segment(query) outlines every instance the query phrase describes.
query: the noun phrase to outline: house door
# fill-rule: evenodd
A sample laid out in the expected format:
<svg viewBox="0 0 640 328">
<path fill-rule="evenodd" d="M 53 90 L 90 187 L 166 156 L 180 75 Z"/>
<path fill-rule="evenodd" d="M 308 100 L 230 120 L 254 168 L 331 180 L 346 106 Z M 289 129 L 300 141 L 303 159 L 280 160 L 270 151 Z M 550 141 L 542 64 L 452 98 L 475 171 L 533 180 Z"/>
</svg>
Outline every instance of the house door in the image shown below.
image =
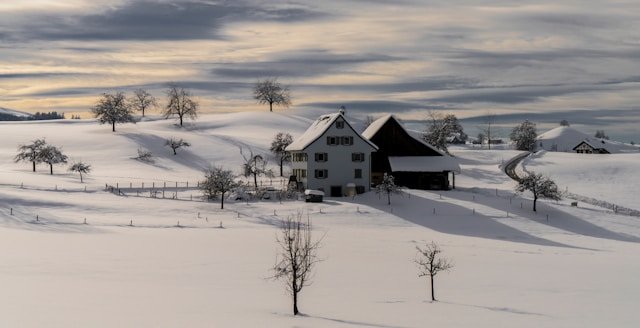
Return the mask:
<svg viewBox="0 0 640 328">
<path fill-rule="evenodd" d="M 331 186 L 331 191 L 330 193 L 331 197 L 342 197 L 342 187 L 340 186 Z"/>
</svg>

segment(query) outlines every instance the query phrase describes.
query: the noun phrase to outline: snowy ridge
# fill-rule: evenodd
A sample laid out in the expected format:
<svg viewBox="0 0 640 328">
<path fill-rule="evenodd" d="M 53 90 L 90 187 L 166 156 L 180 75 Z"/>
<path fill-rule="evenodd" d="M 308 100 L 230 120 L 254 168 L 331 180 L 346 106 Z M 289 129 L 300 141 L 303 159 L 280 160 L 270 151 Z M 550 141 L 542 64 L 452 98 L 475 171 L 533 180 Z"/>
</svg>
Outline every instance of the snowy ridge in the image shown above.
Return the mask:
<svg viewBox="0 0 640 328">
<path fill-rule="evenodd" d="M 610 153 L 636 152 L 640 151 L 640 149 L 637 147 L 619 142 L 592 137 L 570 126 L 560 126 L 544 133 L 537 137 L 537 147 L 548 151 L 573 152 L 573 148 L 583 141 L 585 141 L 596 148 L 604 148 Z"/>
</svg>

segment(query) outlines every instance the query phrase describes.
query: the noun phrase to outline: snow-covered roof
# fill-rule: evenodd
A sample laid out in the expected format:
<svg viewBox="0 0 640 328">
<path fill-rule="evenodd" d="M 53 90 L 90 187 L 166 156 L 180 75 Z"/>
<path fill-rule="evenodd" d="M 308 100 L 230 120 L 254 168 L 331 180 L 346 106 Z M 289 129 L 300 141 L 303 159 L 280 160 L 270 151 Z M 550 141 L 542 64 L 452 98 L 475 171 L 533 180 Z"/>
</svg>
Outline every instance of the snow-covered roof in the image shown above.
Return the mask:
<svg viewBox="0 0 640 328">
<path fill-rule="evenodd" d="M 606 150 L 611 153 L 637 152 L 639 148 L 619 142 L 592 137 L 572 127 L 566 126 L 560 126 L 544 133 L 537 137 L 537 146 L 540 148 L 551 151 L 572 152 L 574 148 L 584 141 L 585 142 L 594 148 L 601 148 Z"/>
<path fill-rule="evenodd" d="M 383 126 L 391 119 L 392 119 L 399 123 L 399 126 L 410 136 L 416 140 L 440 154 L 443 156 L 447 155 L 422 139 L 421 133 L 411 130 L 407 130 L 398 120 L 395 116 L 391 114 L 387 114 L 371 123 L 367 128 L 362 134 L 362 136 L 369 140 L 374 137 Z"/>
<path fill-rule="evenodd" d="M 406 156 L 398 157 L 392 156 L 388 157 L 392 172 L 438 172 L 447 171 L 460 172 L 461 170 L 459 165 L 453 157 L 444 155 L 446 156 Z"/>
<path fill-rule="evenodd" d="M 393 115 L 389 114 L 386 115 L 376 120 L 369 125 L 362 134 L 362 136 L 368 139 L 371 139 L 384 125 L 389 119 L 393 117 Z"/>
<path fill-rule="evenodd" d="M 377 150 L 379 148 L 367 138 L 363 138 L 360 134 L 358 134 L 340 112 L 321 116 L 313 122 L 309 128 L 298 138 L 295 139 L 290 145 L 286 147 L 286 151 L 300 151 L 305 149 L 324 134 L 340 116 L 344 121 L 355 134 L 361 137 L 361 139 Z"/>
</svg>

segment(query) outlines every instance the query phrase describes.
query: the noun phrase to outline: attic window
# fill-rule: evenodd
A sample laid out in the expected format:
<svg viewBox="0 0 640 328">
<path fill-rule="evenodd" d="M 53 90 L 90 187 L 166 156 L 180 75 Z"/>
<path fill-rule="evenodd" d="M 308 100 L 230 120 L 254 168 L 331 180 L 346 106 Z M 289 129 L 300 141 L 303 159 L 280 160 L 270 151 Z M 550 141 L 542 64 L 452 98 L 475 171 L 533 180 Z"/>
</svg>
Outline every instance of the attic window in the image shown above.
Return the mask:
<svg viewBox="0 0 640 328">
<path fill-rule="evenodd" d="M 344 121 L 340 120 L 336 121 L 336 128 L 339 129 L 343 129 L 344 127 Z"/>
<path fill-rule="evenodd" d="M 333 136 L 328 136 L 327 139 L 327 145 L 338 145 L 339 143 L 339 137 Z"/>
</svg>

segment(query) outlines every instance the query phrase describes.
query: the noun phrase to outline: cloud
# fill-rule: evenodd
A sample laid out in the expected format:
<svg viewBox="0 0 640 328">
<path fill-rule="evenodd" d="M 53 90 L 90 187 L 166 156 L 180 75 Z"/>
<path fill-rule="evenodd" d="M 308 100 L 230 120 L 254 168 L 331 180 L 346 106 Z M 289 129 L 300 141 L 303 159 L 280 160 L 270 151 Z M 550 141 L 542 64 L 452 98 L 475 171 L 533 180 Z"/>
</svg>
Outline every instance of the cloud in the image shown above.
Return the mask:
<svg viewBox="0 0 640 328">
<path fill-rule="evenodd" d="M 255 79 L 265 77 L 308 77 L 348 72 L 352 74 L 367 74 L 356 72 L 357 65 L 380 62 L 401 61 L 403 58 L 380 54 L 372 53 L 353 54 L 343 53 L 336 53 L 331 51 L 320 49 L 311 49 L 291 54 L 292 53 L 274 55 L 272 59 L 258 62 L 224 63 L 219 65 L 211 71 L 214 76 L 225 78 L 251 78 Z"/>
<path fill-rule="evenodd" d="M 185 40 L 210 39 L 225 39 L 220 29 L 226 24 L 232 22 L 255 20 L 289 22 L 313 19 L 320 17 L 324 14 L 301 5 L 279 5 L 267 4 L 257 5 L 239 1 L 207 1 L 185 0 L 162 1 L 142 0 L 138 1 L 128 1 L 121 5 L 107 9 L 100 13 L 67 15 L 63 13 L 49 13 L 26 17 L 22 20 L 23 25 L 12 38 L 19 37 L 23 39 L 50 40 Z"/>
<path fill-rule="evenodd" d="M 353 111 L 367 113 L 394 112 L 399 112 L 423 109 L 442 109 L 445 107 L 439 106 L 431 106 L 426 104 L 406 101 L 373 100 L 348 100 L 341 102 L 314 102 L 299 104 L 298 107 L 333 109 L 337 110 L 341 106 L 345 106 L 348 111 Z"/>
</svg>

